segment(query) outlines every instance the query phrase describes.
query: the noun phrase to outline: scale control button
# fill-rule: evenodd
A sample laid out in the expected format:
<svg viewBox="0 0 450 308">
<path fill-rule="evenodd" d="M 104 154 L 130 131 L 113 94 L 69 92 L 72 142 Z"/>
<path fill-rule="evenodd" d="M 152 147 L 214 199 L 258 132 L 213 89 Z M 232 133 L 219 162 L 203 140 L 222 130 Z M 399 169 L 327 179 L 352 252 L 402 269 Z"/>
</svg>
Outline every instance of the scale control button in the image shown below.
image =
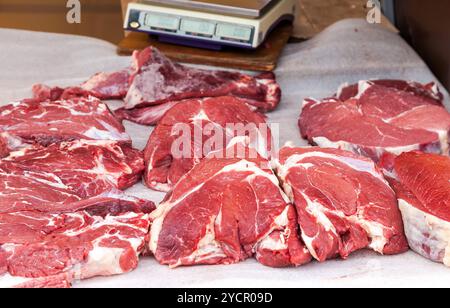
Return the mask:
<svg viewBox="0 0 450 308">
<path fill-rule="evenodd" d="M 135 21 L 130 23 L 130 27 L 136 29 L 140 27 L 140 23 Z"/>
</svg>

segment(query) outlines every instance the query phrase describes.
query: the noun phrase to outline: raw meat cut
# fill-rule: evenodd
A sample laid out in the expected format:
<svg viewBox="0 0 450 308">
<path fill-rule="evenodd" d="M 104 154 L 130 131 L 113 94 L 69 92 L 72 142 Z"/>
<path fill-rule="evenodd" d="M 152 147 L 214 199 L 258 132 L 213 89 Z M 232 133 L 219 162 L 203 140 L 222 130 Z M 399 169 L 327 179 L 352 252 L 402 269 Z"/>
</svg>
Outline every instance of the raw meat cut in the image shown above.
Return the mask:
<svg viewBox="0 0 450 308">
<path fill-rule="evenodd" d="M 66 212 L 70 212 L 74 209 L 87 208 L 99 203 L 108 204 L 112 207 L 111 212 L 116 208 L 129 207 L 133 210 L 133 204 L 141 203 L 138 199 L 131 197 L 112 187 L 104 191 L 100 195 L 88 196 L 80 196 L 79 192 L 62 183 L 60 179 L 51 173 L 45 173 L 29 172 L 21 170 L 13 173 L 6 173 L 4 169 L 0 167 L 0 178 L 2 182 L 0 186 L 2 190 L 0 194 L 0 213 L 6 213 L 18 211 L 42 211 L 46 212 L 51 211 Z"/>
<path fill-rule="evenodd" d="M 138 124 L 145 125 L 150 125 L 152 126 L 157 124 L 168 110 L 170 110 L 173 106 L 186 101 L 173 101 L 162 104 L 140 108 L 136 108 L 128 110 L 122 108 L 115 111 L 115 116 L 120 120 L 126 120 L 131 121 Z"/>
<path fill-rule="evenodd" d="M 55 144 L 45 148 L 41 147 L 34 147 L 15 152 L 0 161 L 0 212 L 5 212 L 31 210 L 39 210 L 47 208 L 60 209 L 66 206 L 70 208 L 69 203 L 80 201 L 84 199 L 125 189 L 139 181 L 144 169 L 144 162 L 141 152 L 133 149 L 128 145 L 122 145 L 112 141 L 76 141 L 67 143 Z"/>
<path fill-rule="evenodd" d="M 81 89 L 98 98 L 103 100 L 112 99 L 120 99 L 126 96 L 127 91 L 128 93 L 129 85 L 130 73 L 129 69 L 125 69 L 119 72 L 107 73 L 99 73 L 94 76 L 90 79 L 81 85 Z"/>
<path fill-rule="evenodd" d="M 210 71 L 187 67 L 171 61 L 154 48 L 148 48 L 140 52 L 136 51 L 133 56 L 134 61 L 133 70 L 130 80 L 130 88 L 125 99 L 125 107 L 117 112 L 124 118 L 134 121 L 135 109 L 143 109 L 151 114 L 143 116 L 144 112 L 140 112 L 137 121 L 142 124 L 153 124 L 157 116 L 154 109 L 148 107 L 187 99 L 196 98 L 215 97 L 229 95 L 246 99 L 248 103 L 261 111 L 270 111 L 276 108 L 281 98 L 281 90 L 272 73 L 265 73 L 255 77 L 236 72 L 224 71 Z M 151 118 L 151 121 L 144 122 L 144 118 Z"/>
<path fill-rule="evenodd" d="M 204 157 L 210 153 L 225 149 L 235 136 L 248 136 L 253 148 L 258 149 L 261 156 L 268 157 L 271 150 L 271 133 L 263 115 L 252 111 L 243 101 L 233 97 L 217 97 L 219 98 L 196 99 L 187 101 L 177 105 L 165 114 L 151 135 L 144 153 L 144 157 L 146 164 L 146 171 L 144 179 L 147 186 L 156 190 L 169 191 L 178 181 L 187 172 Z M 174 154 L 174 147 L 178 153 Z"/>
<path fill-rule="evenodd" d="M 7 144 L 7 149 L 0 152 L 7 152 L 19 148 L 24 144 L 37 143 L 46 146 L 56 142 L 77 140 L 81 139 L 94 140 L 110 140 L 119 141 L 125 143 L 131 143 L 131 140 L 124 127 L 114 116 L 105 104 L 98 100 L 93 98 L 86 99 L 82 98 L 50 102 L 25 102 L 15 103 L 0 107 L 0 134 L 3 134 L 3 144 Z"/>
<path fill-rule="evenodd" d="M 277 178 L 268 166 L 269 162 L 260 157 L 253 159 L 243 159 L 237 158 L 205 158 L 177 183 L 173 191 L 159 207 L 151 214 L 152 224 L 150 235 L 150 249 L 160 263 L 175 267 L 184 265 L 207 264 L 231 264 L 255 256 L 260 263 L 271 267 L 296 266 L 309 262 L 311 257 L 298 236 L 295 210 L 281 189 Z"/>
<path fill-rule="evenodd" d="M 0 287 L 22 287 L 27 288 L 36 287 L 69 287 L 74 282 L 96 276 L 107 276 L 125 273 L 137 268 L 139 255 L 144 251 L 150 225 L 148 212 L 154 209 L 146 207 L 144 211 L 140 211 L 139 205 L 135 205 L 134 212 L 129 212 L 125 207 L 123 212 L 118 207 L 116 212 L 110 212 L 110 208 L 101 204 L 92 204 L 95 213 L 83 210 L 79 210 L 68 213 L 52 212 L 16 212 L 0 214 Z"/>
<path fill-rule="evenodd" d="M 62 182 L 78 192 L 82 196 L 91 196 L 96 195 L 112 187 L 123 190 L 132 186 L 139 181 L 144 168 L 142 153 L 128 145 L 123 145 L 113 141 L 92 141 L 83 140 L 71 142 L 65 142 L 47 147 L 35 147 L 11 153 L 11 155 L 0 161 L 0 166 L 13 173 L 20 169 L 26 172 L 47 173 L 58 177 Z"/>
<path fill-rule="evenodd" d="M 388 171 L 392 170 L 394 157 L 402 153 L 414 150 L 421 150 L 426 152 L 449 155 L 450 115 L 441 104 L 442 95 L 435 84 L 424 85 L 395 81 L 361 81 L 359 85 L 359 91 L 355 92 L 355 86 L 341 89 L 336 98 L 330 98 L 319 101 L 312 99 L 306 99 L 303 104 L 303 108 L 299 123 L 301 134 L 313 144 L 323 147 L 339 148 L 352 151 L 369 157 L 378 162 Z"/>
<path fill-rule="evenodd" d="M 395 90 L 407 92 L 420 97 L 428 100 L 432 104 L 438 104 L 440 105 L 444 98 L 443 94 L 440 91 L 436 83 L 432 82 L 427 84 L 422 84 L 417 82 L 400 80 L 369 80 L 370 83 Z M 343 101 L 347 100 L 358 95 L 359 89 L 359 84 L 348 85 L 346 84 L 341 86 L 336 95 L 337 98 Z"/>
<path fill-rule="evenodd" d="M 349 152 L 336 149 L 322 149 L 317 147 L 307 148 L 298 148 L 284 147 L 280 152 L 277 174 L 285 191 L 296 208 L 303 241 L 315 259 L 322 262 L 328 259 L 338 257 L 347 258 L 352 252 L 369 247 L 379 253 L 384 254 L 398 254 L 408 250 L 407 242 L 404 234 L 402 221 L 395 194 L 373 161 L 367 158 Z"/>
<path fill-rule="evenodd" d="M 0 161 L 0 287 L 68 287 L 72 281 L 100 275 L 110 275 L 128 272 L 136 267 L 139 254 L 143 251 L 150 224 L 148 214 L 156 208 L 152 202 L 125 195 L 120 189 L 125 189 L 138 181 L 144 168 L 142 154 L 128 145 L 110 141 L 88 141 L 84 140 L 50 145 L 46 147 L 35 146 L 12 153 Z"/>
<path fill-rule="evenodd" d="M 136 51 L 133 55 L 133 61 L 130 67 L 118 72 L 97 74 L 80 86 L 67 88 L 57 87 L 51 87 L 39 84 L 33 86 L 34 98 L 23 102 L 51 101 L 91 96 L 104 100 L 125 98 L 125 107 L 118 110 L 116 115 L 122 120 L 126 119 L 144 125 L 154 125 L 164 113 L 178 102 L 187 99 L 213 97 L 232 95 L 243 99 L 254 108 L 264 112 L 274 110 L 281 100 L 281 90 L 276 81 L 273 73 L 264 73 L 254 77 L 237 72 L 225 71 L 212 71 L 193 68 L 172 62 L 156 49 L 151 47 L 140 51 Z"/>
<path fill-rule="evenodd" d="M 54 101 L 61 100 L 65 89 L 64 89 L 60 87 L 51 87 L 46 85 L 40 84 L 36 84 L 32 86 L 33 98 L 23 100 L 23 102 L 33 102 Z"/>
<path fill-rule="evenodd" d="M 438 155 L 415 152 L 401 154 L 395 161 L 395 171 L 400 182 L 393 181 L 399 201 L 400 209 L 402 213 L 407 237 L 411 248 L 418 253 L 425 257 L 434 261 L 443 263 L 450 268 L 450 158 Z"/>
<path fill-rule="evenodd" d="M 130 109 L 143 106 L 160 104 L 164 102 L 175 101 L 192 98 L 214 97 L 227 95 L 231 95 L 251 100 L 256 107 L 263 111 L 269 111 L 276 108 L 281 98 L 281 90 L 272 73 L 265 73 L 255 77 L 235 72 L 225 71 L 213 71 L 191 68 L 171 61 L 154 48 L 148 48 L 140 52 L 136 51 L 133 56 L 134 60 L 134 72 L 131 76 L 130 88 L 125 99 L 125 108 Z"/>
<path fill-rule="evenodd" d="M 129 87 L 129 83 L 130 73 L 129 68 L 118 72 L 108 73 L 99 73 L 90 78 L 90 79 L 77 87 L 70 87 L 66 88 L 56 87 L 50 87 L 45 85 L 39 84 L 34 85 L 32 89 L 35 101 L 52 101 L 68 99 L 79 97 L 86 97 L 93 96 L 101 100 L 116 99 L 121 99 L 125 97 Z"/>
</svg>

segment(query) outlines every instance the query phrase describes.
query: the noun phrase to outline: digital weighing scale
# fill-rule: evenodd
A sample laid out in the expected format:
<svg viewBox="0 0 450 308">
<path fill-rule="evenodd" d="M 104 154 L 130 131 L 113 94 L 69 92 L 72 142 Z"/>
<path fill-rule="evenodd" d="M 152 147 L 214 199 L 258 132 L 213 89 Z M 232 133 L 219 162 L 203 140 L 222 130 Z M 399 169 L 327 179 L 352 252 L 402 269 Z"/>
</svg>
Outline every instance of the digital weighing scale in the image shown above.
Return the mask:
<svg viewBox="0 0 450 308">
<path fill-rule="evenodd" d="M 255 49 L 261 45 L 269 33 L 281 22 L 286 20 L 293 21 L 297 13 L 297 0 L 143 0 L 136 3 L 130 3 L 128 7 L 124 26 L 126 30 L 143 32 L 158 36 L 159 40 L 170 43 L 212 49 L 220 49 L 224 46 L 230 46 Z"/>
</svg>

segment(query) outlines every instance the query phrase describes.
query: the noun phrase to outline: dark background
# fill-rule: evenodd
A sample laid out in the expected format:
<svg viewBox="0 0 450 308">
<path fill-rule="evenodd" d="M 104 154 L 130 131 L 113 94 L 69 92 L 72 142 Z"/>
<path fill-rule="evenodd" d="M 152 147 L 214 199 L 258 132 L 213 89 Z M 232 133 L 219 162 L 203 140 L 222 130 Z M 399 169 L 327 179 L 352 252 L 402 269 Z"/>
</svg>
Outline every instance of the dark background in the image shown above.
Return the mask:
<svg viewBox="0 0 450 308">
<path fill-rule="evenodd" d="M 396 0 L 395 4 L 396 18 L 396 25 L 400 30 L 403 37 L 407 40 L 429 65 L 432 70 L 450 92 L 450 0 Z"/>
</svg>

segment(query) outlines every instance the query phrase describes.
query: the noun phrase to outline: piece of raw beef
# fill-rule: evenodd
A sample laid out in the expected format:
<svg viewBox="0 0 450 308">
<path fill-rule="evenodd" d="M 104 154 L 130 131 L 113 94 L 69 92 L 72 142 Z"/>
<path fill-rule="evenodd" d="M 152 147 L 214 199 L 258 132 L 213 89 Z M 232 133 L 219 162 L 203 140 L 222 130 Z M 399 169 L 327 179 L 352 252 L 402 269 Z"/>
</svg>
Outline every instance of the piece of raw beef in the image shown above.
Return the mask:
<svg viewBox="0 0 450 308">
<path fill-rule="evenodd" d="M 125 69 L 121 71 L 110 73 L 99 73 L 90 78 L 90 79 L 79 86 L 66 88 L 56 87 L 52 87 L 41 84 L 34 85 L 32 89 L 34 98 L 31 100 L 38 101 L 52 101 L 70 99 L 77 97 L 87 97 L 92 96 L 102 100 L 117 99 L 121 99 L 125 97 L 129 89 L 130 69 Z"/>
<path fill-rule="evenodd" d="M 440 105 L 444 98 L 443 94 L 440 91 L 436 83 L 432 82 L 427 84 L 422 84 L 417 82 L 400 80 L 390 80 L 387 79 L 383 80 L 370 80 L 369 82 L 376 85 L 391 89 L 410 93 L 416 96 L 418 96 L 429 101 L 430 104 L 436 104 Z M 347 100 L 358 95 L 359 89 L 359 84 L 348 85 L 346 84 L 341 86 L 336 95 L 337 98 L 343 101 Z"/>
<path fill-rule="evenodd" d="M 33 211 L 4 213 L 0 214 L 0 287 L 8 287 L 39 288 L 70 287 L 73 282 L 97 276 L 108 276 L 130 272 L 137 267 L 139 255 L 144 251 L 146 244 L 150 222 L 148 213 L 154 209 L 153 204 L 146 204 L 142 210 L 137 202 L 133 207 L 133 212 L 129 211 L 130 207 L 113 207 L 101 202 L 91 202 L 92 211 L 81 208 L 77 209 L 73 208 L 71 212 L 37 212 Z"/>
<path fill-rule="evenodd" d="M 393 185 L 396 191 L 405 226 L 406 235 L 408 239 L 410 247 L 416 252 L 427 258 L 436 262 L 440 262 L 450 267 L 450 158 L 433 154 L 428 154 L 417 152 L 411 152 L 400 155 L 395 161 L 395 171 L 399 181 L 393 181 Z"/>
<path fill-rule="evenodd" d="M 358 92 L 355 91 L 355 86 L 350 86 L 341 90 L 337 97 L 320 100 L 306 99 L 303 104 L 303 109 L 298 123 L 303 137 L 308 139 L 310 143 L 324 147 L 338 148 L 355 152 L 369 157 L 381 165 L 387 172 L 392 171 L 395 156 L 407 151 L 421 150 L 426 152 L 449 155 L 450 115 L 442 105 L 442 95 L 435 84 L 421 85 L 417 83 L 409 83 L 397 81 L 364 81 L 359 83 Z"/>
<path fill-rule="evenodd" d="M 66 99 L 93 96 L 103 100 L 112 99 L 125 99 L 125 106 L 116 111 L 117 117 L 145 125 L 154 125 L 165 114 L 163 113 L 182 100 L 196 98 L 216 97 L 230 95 L 243 99 L 254 108 L 264 112 L 274 110 L 281 100 L 281 90 L 273 73 L 264 73 L 257 76 L 252 76 L 241 73 L 221 70 L 205 70 L 190 67 L 173 62 L 152 46 L 141 51 L 137 51 L 133 54 L 131 66 L 121 71 L 112 73 L 100 73 L 94 76 L 80 86 L 67 88 L 57 87 L 51 87 L 40 84 L 33 86 L 34 98 L 24 102 Z"/>
<path fill-rule="evenodd" d="M 315 259 L 322 262 L 328 259 L 338 257 L 347 258 L 352 252 L 366 248 L 370 248 L 381 254 L 395 254 L 402 253 L 408 250 L 407 242 L 404 234 L 402 221 L 395 194 L 372 160 L 349 152 L 336 149 L 322 149 L 317 147 L 307 148 L 298 148 L 284 147 L 280 152 L 277 174 L 285 191 L 296 208 L 303 241 Z"/>
<path fill-rule="evenodd" d="M 146 172 L 144 178 L 146 185 L 153 189 L 164 191 L 171 190 L 178 180 L 210 153 L 225 149 L 233 138 L 239 136 L 246 136 L 250 138 L 250 142 L 253 148 L 257 149 L 262 156 L 269 157 L 272 143 L 271 133 L 263 115 L 253 111 L 242 101 L 233 97 L 220 97 L 216 98 L 197 99 L 184 102 L 175 106 L 166 113 L 150 136 L 148 143 L 144 152 L 144 157 L 146 164 Z"/>
<path fill-rule="evenodd" d="M 281 98 L 281 90 L 272 73 L 264 73 L 255 77 L 236 72 L 198 69 L 172 62 L 156 49 L 148 48 L 140 52 L 136 51 L 133 56 L 134 61 L 133 70 L 130 80 L 130 88 L 125 99 L 125 108 L 118 110 L 118 115 L 129 120 L 148 125 L 154 124 L 161 113 L 160 109 L 150 108 L 155 105 L 168 104 L 187 99 L 226 96 L 235 96 L 246 100 L 248 104 L 261 111 L 270 111 L 276 108 Z M 137 115 L 137 119 L 133 118 Z"/>
<path fill-rule="evenodd" d="M 243 156 L 248 158 L 217 158 L 209 157 L 204 159 L 182 178 L 160 206 L 151 214 L 152 222 L 149 247 L 159 262 L 173 267 L 200 264 L 230 264 L 239 262 L 254 256 L 262 264 L 274 267 L 298 266 L 310 261 L 311 256 L 299 238 L 296 213 L 289 200 L 279 186 L 279 181 L 268 166 L 269 162 L 253 152 L 254 156 L 248 153 Z"/>
<path fill-rule="evenodd" d="M 40 210 L 47 207 L 61 210 L 70 203 L 120 190 L 126 189 L 139 181 L 144 169 L 144 162 L 141 152 L 133 149 L 127 145 L 122 145 L 112 141 L 77 141 L 68 143 L 54 144 L 48 147 L 34 147 L 12 153 L 0 161 L 0 212 L 35 210 Z"/>
<path fill-rule="evenodd" d="M 264 111 L 269 111 L 275 109 L 280 101 L 281 91 L 272 73 L 264 73 L 256 77 L 229 71 L 205 70 L 185 66 L 171 61 L 155 48 L 148 48 L 140 52 L 136 51 L 133 56 L 134 60 L 134 72 L 131 76 L 130 88 L 125 99 L 125 108 L 130 109 L 136 107 L 142 107 L 146 105 L 154 105 L 170 101 L 176 101 L 193 98 L 213 97 L 231 95 L 252 100 L 256 107 Z"/>
<path fill-rule="evenodd" d="M 24 145 L 36 143 L 46 146 L 57 142 L 77 140 L 81 139 L 92 140 L 112 140 L 131 144 L 131 140 L 124 127 L 114 116 L 106 105 L 100 101 L 92 97 L 87 99 L 83 98 L 77 98 L 66 100 L 50 102 L 50 101 L 41 102 L 35 101 L 13 103 L 0 108 L 0 154 L 3 152 L 7 153 Z"/>
</svg>

